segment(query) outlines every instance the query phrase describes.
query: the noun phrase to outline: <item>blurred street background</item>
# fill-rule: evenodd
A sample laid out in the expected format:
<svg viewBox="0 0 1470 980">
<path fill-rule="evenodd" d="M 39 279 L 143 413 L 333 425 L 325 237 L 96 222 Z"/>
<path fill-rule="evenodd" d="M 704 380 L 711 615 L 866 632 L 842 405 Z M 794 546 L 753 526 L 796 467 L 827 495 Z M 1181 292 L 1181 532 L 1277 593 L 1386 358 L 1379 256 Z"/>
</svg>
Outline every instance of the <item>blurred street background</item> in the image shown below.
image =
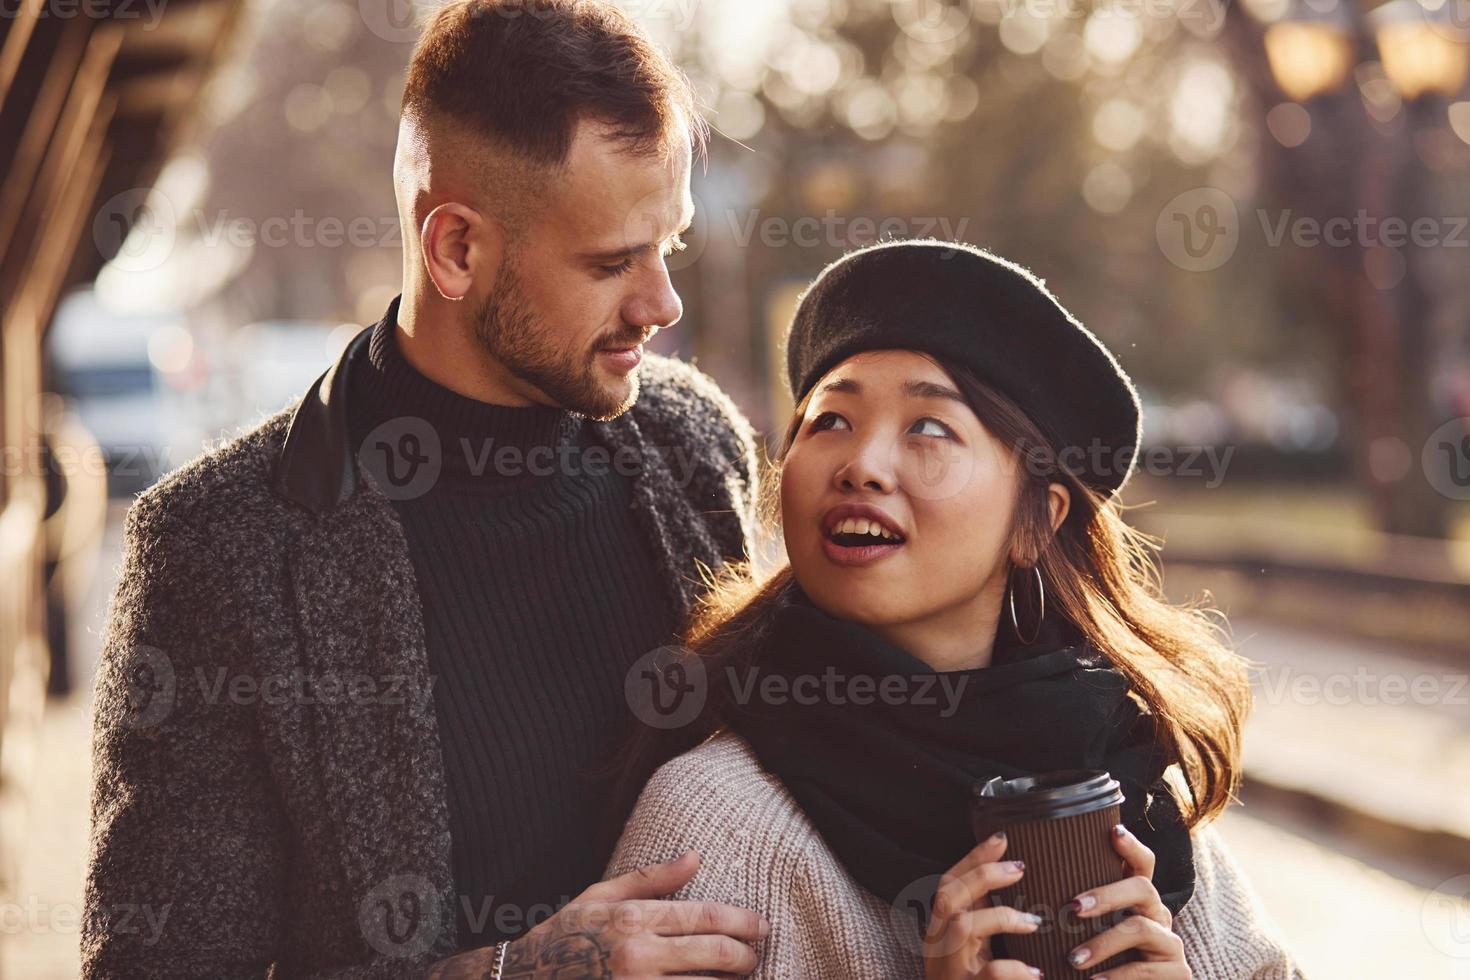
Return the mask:
<svg viewBox="0 0 1470 980">
<path fill-rule="evenodd" d="M 799 290 L 837 254 L 882 238 L 935 237 L 975 242 L 1032 268 L 1117 354 L 1145 396 L 1146 447 L 1125 497 L 1130 521 L 1165 540 L 1164 585 L 1179 600 L 1208 591 L 1229 615 L 1237 646 L 1258 664 L 1245 791 L 1220 828 L 1311 978 L 1470 979 L 1470 115 L 1470 0 L 634 0 L 620 5 L 670 49 L 695 82 L 717 133 L 693 184 L 697 213 L 686 250 L 669 257 L 686 313 L 653 347 L 695 361 L 769 434 L 788 414 L 777 347 Z M 128 502 L 164 473 L 298 397 L 357 330 L 376 321 L 399 290 L 400 244 L 390 177 L 404 67 L 428 5 L 396 0 L 6 0 L 0 26 L 0 450 L 0 978 L 74 978 L 87 836 L 92 680 Z"/>
</svg>

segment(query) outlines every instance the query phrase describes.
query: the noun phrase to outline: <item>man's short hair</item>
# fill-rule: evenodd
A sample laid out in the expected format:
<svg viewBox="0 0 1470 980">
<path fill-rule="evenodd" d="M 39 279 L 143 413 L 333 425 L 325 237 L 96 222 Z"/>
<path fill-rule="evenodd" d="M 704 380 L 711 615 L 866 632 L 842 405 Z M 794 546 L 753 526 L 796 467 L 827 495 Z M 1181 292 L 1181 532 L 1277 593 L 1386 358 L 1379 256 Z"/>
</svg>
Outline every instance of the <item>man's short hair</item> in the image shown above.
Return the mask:
<svg viewBox="0 0 1470 980">
<path fill-rule="evenodd" d="M 687 78 L 643 32 L 618 9 L 601 0 L 451 0 L 435 13 L 416 44 L 407 74 L 401 112 L 417 121 L 445 118 L 484 136 L 503 151 L 528 163 L 555 166 L 565 161 L 577 121 L 587 118 L 610 126 L 613 137 L 626 141 L 634 152 L 657 152 L 675 144 L 681 130 L 689 135 L 694 152 L 703 153 L 708 131 Z"/>
</svg>

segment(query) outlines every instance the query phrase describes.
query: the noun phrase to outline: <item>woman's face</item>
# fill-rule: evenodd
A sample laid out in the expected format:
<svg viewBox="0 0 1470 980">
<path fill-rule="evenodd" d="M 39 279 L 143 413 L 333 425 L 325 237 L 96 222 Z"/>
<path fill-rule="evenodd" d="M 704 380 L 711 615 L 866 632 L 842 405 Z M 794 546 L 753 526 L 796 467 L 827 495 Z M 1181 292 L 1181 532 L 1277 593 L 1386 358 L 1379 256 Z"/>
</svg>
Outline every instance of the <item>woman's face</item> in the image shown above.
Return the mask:
<svg viewBox="0 0 1470 980">
<path fill-rule="evenodd" d="M 1018 487 L 1018 470 L 1012 454 L 988 432 L 960 395 L 949 375 L 927 356 L 907 349 L 860 352 L 837 365 L 817 382 L 781 469 L 780 485 L 785 544 L 796 580 L 816 605 L 832 615 L 878 627 L 900 627 L 952 619 L 958 626 L 996 616 L 1007 573 L 1009 535 Z"/>
</svg>

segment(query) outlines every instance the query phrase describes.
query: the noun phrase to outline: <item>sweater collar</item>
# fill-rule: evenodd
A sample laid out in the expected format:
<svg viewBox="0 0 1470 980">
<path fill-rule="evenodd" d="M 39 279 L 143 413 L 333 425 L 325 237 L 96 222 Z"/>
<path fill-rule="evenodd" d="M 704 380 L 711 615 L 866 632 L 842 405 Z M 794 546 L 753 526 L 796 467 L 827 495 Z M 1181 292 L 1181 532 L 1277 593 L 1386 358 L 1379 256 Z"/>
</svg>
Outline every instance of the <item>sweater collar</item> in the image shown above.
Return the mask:
<svg viewBox="0 0 1470 980">
<path fill-rule="evenodd" d="M 382 319 L 374 326 L 360 331 L 344 349 L 340 356 L 311 386 L 293 409 L 270 480 L 277 495 L 319 517 L 328 514 L 359 490 L 365 462 L 371 471 L 373 461 L 357 451 L 363 440 L 352 432 L 366 413 L 360 406 L 364 388 L 357 376 L 373 369 L 370 346 L 381 329 L 391 336 L 396 327 L 401 294 L 391 301 Z M 596 423 L 575 416 L 581 423 L 578 435 L 604 443 L 611 453 L 624 452 L 643 458 L 644 440 L 631 412 L 608 423 Z M 387 433 L 393 443 L 405 443 L 404 437 L 421 444 L 427 430 L 434 431 L 426 422 L 410 415 L 401 431 Z M 642 485 L 650 475 L 662 488 L 664 474 L 647 467 L 634 481 Z M 661 515 L 649 519 L 662 522 Z"/>
<path fill-rule="evenodd" d="M 421 420 L 432 431 L 442 457 L 442 474 L 453 479 L 471 479 L 481 482 L 550 475 L 561 471 L 554 463 L 556 450 L 569 444 L 579 431 L 582 416 L 559 407 L 546 405 L 510 406 L 485 402 L 460 394 L 427 377 L 411 364 L 402 352 L 396 321 L 397 298 L 386 316 L 371 329 L 366 362 L 352 379 L 354 443 L 380 427 L 402 427 L 401 419 L 418 428 Z"/>
</svg>

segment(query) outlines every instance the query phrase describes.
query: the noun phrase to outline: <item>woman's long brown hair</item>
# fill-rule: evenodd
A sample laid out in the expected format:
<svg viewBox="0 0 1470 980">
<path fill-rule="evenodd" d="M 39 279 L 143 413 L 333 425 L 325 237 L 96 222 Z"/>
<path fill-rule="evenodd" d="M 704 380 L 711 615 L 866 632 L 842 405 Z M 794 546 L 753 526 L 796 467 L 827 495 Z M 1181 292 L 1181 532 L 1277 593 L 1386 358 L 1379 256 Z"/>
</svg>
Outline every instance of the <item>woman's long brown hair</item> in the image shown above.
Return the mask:
<svg viewBox="0 0 1470 980">
<path fill-rule="evenodd" d="M 1024 565 L 1036 564 L 1044 581 L 1046 615 L 1064 615 L 1123 674 L 1153 717 L 1155 736 L 1183 778 L 1189 799 L 1178 793 L 1182 816 L 1191 828 L 1223 812 L 1238 789 L 1241 775 L 1241 731 L 1252 704 L 1247 660 L 1232 650 L 1224 616 L 1208 605 L 1208 597 L 1185 604 L 1171 603 L 1164 595 L 1157 556 L 1162 542 L 1125 523 L 1119 502 L 1087 486 L 1058 461 L 1054 446 L 1015 404 L 960 365 L 932 357 L 951 377 L 987 431 L 1016 455 L 1020 477 L 1011 540 Z M 782 605 L 794 577 L 788 563 L 761 578 L 748 562 L 723 567 L 699 601 L 682 636 L 684 655 L 702 662 L 708 698 L 696 723 L 664 734 L 642 726 L 624 756 L 617 811 L 625 816 L 644 780 L 658 764 L 727 725 L 732 714 L 733 692 L 728 680 L 750 665 L 774 611 Z M 1053 535 L 1048 506 L 1048 486 L 1062 482 L 1072 495 L 1068 515 Z M 810 393 L 797 405 L 770 468 L 777 475 L 805 416 Z M 769 527 L 779 527 L 778 479 L 765 479 L 760 509 Z M 1017 577 L 1018 607 L 1035 611 L 1033 573 Z"/>
</svg>

